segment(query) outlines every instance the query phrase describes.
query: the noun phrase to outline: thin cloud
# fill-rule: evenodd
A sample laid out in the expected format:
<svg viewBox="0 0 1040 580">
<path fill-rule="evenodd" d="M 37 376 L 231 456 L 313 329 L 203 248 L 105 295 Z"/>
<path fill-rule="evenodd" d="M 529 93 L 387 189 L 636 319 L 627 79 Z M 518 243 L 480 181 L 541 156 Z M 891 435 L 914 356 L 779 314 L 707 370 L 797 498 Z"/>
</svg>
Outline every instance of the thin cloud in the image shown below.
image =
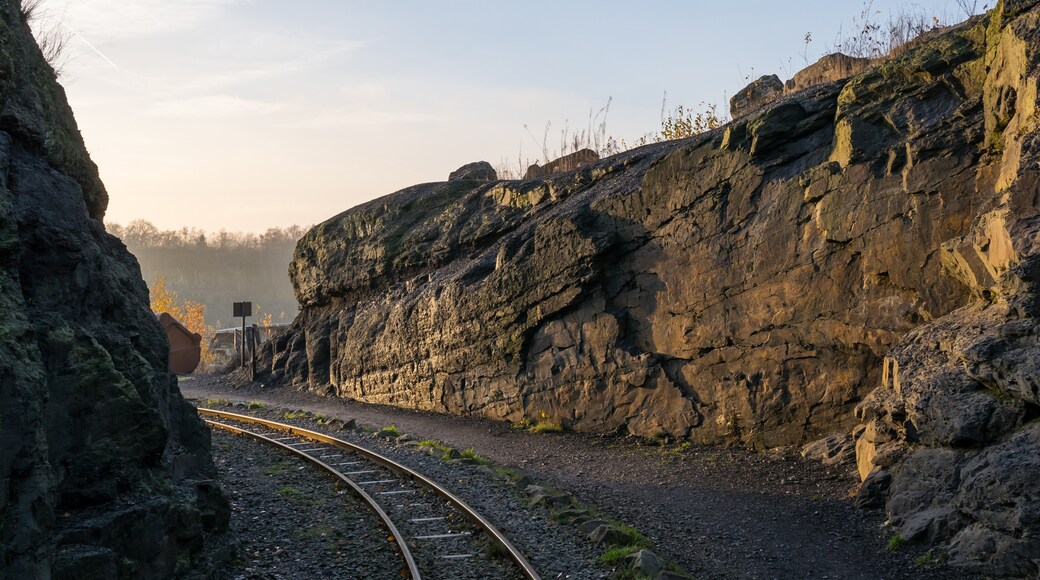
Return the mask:
<svg viewBox="0 0 1040 580">
<path fill-rule="evenodd" d="M 258 101 L 246 99 L 230 95 L 210 95 L 177 100 L 166 101 L 153 104 L 145 110 L 144 115 L 150 117 L 157 118 L 183 120 L 202 120 L 236 118 L 268 115 L 284 111 L 287 107 L 283 104 Z"/>
</svg>

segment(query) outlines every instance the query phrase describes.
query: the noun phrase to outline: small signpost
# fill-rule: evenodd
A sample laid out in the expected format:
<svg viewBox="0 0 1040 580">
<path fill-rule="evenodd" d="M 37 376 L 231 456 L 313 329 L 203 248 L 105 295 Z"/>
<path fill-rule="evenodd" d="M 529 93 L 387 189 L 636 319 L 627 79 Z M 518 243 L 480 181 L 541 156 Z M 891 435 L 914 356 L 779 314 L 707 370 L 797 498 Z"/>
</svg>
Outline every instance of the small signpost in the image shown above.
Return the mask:
<svg viewBox="0 0 1040 580">
<path fill-rule="evenodd" d="M 246 363 L 246 318 L 252 316 L 252 302 L 233 302 L 233 317 L 242 317 L 241 351 L 241 366 L 244 367 Z"/>
</svg>

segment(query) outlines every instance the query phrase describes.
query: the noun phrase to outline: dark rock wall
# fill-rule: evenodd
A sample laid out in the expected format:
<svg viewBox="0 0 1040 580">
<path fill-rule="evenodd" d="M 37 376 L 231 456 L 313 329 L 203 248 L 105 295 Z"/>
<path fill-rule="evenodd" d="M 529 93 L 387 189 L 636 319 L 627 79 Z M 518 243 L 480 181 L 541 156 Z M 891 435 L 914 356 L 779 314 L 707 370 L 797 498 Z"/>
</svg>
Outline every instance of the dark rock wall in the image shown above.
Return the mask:
<svg viewBox="0 0 1040 580">
<path fill-rule="evenodd" d="M 208 431 L 179 393 L 175 377 L 167 373 L 167 344 L 162 330 L 149 309 L 148 293 L 135 258 L 100 224 L 108 198 L 83 145 L 63 92 L 35 45 L 15 0 L 0 1 L 0 343 L 0 576 L 8 578 L 93 577 L 158 578 L 188 572 L 200 550 L 204 534 L 218 531 L 226 525 L 227 503 L 214 483 Z"/>
</svg>

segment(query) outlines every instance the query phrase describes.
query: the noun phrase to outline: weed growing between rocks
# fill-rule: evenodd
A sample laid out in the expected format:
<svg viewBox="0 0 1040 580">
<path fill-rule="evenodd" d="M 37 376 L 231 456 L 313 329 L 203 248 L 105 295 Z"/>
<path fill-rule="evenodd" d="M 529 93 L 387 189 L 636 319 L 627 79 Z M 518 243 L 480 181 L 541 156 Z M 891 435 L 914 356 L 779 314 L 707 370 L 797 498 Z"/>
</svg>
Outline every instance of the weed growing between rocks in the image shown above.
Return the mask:
<svg viewBox="0 0 1040 580">
<path fill-rule="evenodd" d="M 924 567 L 939 566 L 947 563 L 948 559 L 947 553 L 942 548 L 932 548 L 921 554 L 915 558 L 915 564 Z"/>
<path fill-rule="evenodd" d="M 539 420 L 535 421 L 525 418 L 513 423 L 511 428 L 519 430 L 526 430 L 535 433 L 556 433 L 564 431 L 562 423 L 550 420 L 546 412 L 541 412 Z"/>
</svg>

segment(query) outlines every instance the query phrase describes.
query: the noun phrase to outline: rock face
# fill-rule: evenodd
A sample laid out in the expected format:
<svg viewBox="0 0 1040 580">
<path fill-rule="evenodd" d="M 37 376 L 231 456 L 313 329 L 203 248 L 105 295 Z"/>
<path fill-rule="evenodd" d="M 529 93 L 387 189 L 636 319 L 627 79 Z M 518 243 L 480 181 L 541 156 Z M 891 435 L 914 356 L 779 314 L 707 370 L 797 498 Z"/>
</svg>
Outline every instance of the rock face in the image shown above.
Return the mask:
<svg viewBox="0 0 1040 580">
<path fill-rule="evenodd" d="M 798 72 L 786 83 L 784 88 L 786 93 L 792 93 L 821 84 L 844 80 L 862 73 L 874 65 L 875 60 L 868 58 L 853 57 L 840 53 L 833 53 L 824 56 L 815 63 Z"/>
<path fill-rule="evenodd" d="M 463 166 L 449 174 L 449 181 L 467 180 L 486 181 L 494 181 L 498 180 L 497 173 L 490 163 L 483 161 L 468 164 Z"/>
<path fill-rule="evenodd" d="M 1040 13 L 1032 1 L 1002 4 L 1003 12 L 993 13 L 987 34 L 986 73 L 979 95 L 983 110 L 982 148 L 996 163 L 979 166 L 977 177 L 993 193 L 981 202 L 966 231 L 944 242 L 936 254 L 945 279 L 956 280 L 968 295 L 965 305 L 906 334 L 891 349 L 884 363 L 885 380 L 856 410 L 864 424 L 858 429 L 857 458 L 864 485 L 888 488 L 887 506 L 894 528 L 909 541 L 947 542 L 950 561 L 988 575 L 1034 577 L 1040 572 L 1040 364 L 1040 218 L 1037 214 L 1038 190 L 1036 89 L 1040 59 Z"/>
<path fill-rule="evenodd" d="M 63 92 L 36 46 L 15 0 L 0 0 L 0 335 L 0 576 L 7 578 L 154 578 L 185 574 L 197 560 L 204 536 L 225 528 L 229 509 L 218 487 L 214 483 L 208 431 L 180 396 L 175 377 L 167 373 L 167 345 L 162 328 L 149 310 L 148 294 L 136 261 L 117 239 L 105 233 L 101 221 L 108 198 L 83 145 Z"/>
<path fill-rule="evenodd" d="M 536 164 L 530 166 L 525 173 L 524 179 L 536 179 L 558 173 L 572 171 L 599 160 L 599 155 L 594 151 L 590 149 L 583 149 L 554 160 L 543 166 Z"/>
<path fill-rule="evenodd" d="M 730 99 L 730 114 L 733 119 L 738 119 L 774 101 L 784 94 L 784 84 L 776 74 L 763 76 L 749 84 Z"/>
<path fill-rule="evenodd" d="M 566 174 L 522 182 L 428 184 L 407 189 L 349 210 L 316 227 L 300 241 L 290 272 L 303 311 L 290 330 L 266 349 L 264 363 L 272 381 L 362 401 L 511 420 L 547 421 L 581 431 L 680 436 L 703 442 L 734 442 L 761 447 L 806 443 L 837 433 L 854 435 L 858 466 L 866 478 L 861 504 L 884 504 L 904 538 L 946 542 L 955 563 L 996 574 L 1036 574 L 1040 445 L 1037 311 L 1038 241 L 1037 60 L 1040 7 L 1022 0 L 950 29 L 854 77 L 820 84 L 764 107 L 713 133 L 629 151 Z M 853 442 L 839 436 L 817 450 L 821 457 L 846 457 Z"/>
</svg>

